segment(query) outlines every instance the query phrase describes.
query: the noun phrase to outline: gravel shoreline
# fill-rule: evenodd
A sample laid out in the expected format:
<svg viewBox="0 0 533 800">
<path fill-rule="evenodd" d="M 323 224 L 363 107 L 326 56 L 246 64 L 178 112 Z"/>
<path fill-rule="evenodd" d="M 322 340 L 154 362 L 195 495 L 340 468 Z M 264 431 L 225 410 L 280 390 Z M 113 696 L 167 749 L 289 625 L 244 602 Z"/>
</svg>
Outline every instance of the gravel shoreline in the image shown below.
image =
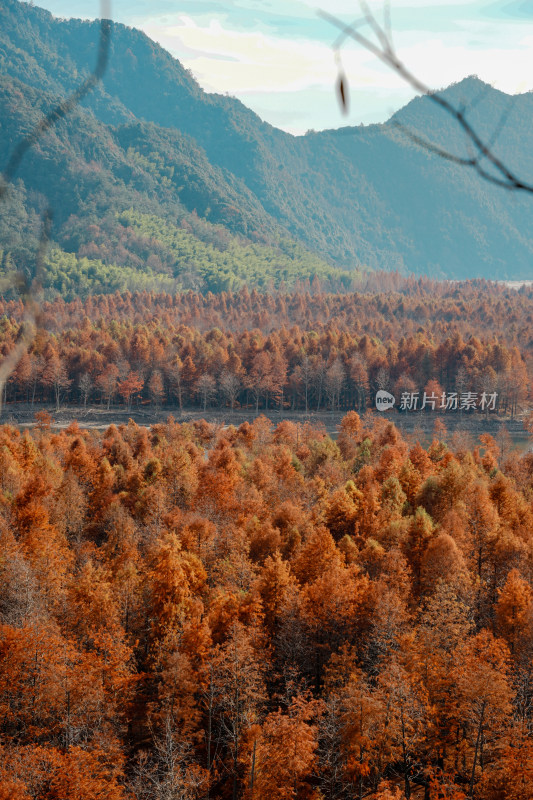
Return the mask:
<svg viewBox="0 0 533 800">
<path fill-rule="evenodd" d="M 92 429 L 105 429 L 112 424 L 126 424 L 130 418 L 140 425 L 148 426 L 166 421 L 172 415 L 176 421 L 184 422 L 202 419 L 221 426 L 233 425 L 237 426 L 246 421 L 251 422 L 258 416 L 267 416 L 275 426 L 282 420 L 290 420 L 297 423 L 309 422 L 313 425 L 324 425 L 329 435 L 335 435 L 337 428 L 347 411 L 336 412 L 324 411 L 306 413 L 284 409 L 282 413 L 276 409 L 260 410 L 258 415 L 254 409 L 238 409 L 232 412 L 228 409 L 183 409 L 182 414 L 178 407 L 163 407 L 158 410 L 146 407 L 133 407 L 130 411 L 119 406 L 108 409 L 101 406 L 64 406 L 58 410 L 52 405 L 7 404 L 3 409 L 0 424 L 7 424 L 22 428 L 34 426 L 35 414 L 45 410 L 52 416 L 54 428 L 65 428 L 76 420 L 81 427 Z M 515 445 L 523 442 L 525 450 L 531 438 L 523 427 L 524 414 L 514 417 L 466 413 L 410 412 L 403 413 L 393 410 L 385 413 L 368 412 L 392 421 L 404 435 L 414 435 L 425 438 L 432 435 L 434 426 L 437 419 L 444 423 L 450 436 L 457 432 L 467 433 L 476 438 L 484 432 L 493 436 L 502 435 L 507 431 Z"/>
</svg>

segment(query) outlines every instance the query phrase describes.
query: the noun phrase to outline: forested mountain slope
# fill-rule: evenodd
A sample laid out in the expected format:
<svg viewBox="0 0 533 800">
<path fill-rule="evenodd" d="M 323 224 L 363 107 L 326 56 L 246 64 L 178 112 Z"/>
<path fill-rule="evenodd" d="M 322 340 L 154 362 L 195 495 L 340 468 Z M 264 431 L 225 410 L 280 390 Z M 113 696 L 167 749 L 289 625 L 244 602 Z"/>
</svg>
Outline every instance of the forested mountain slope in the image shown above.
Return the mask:
<svg viewBox="0 0 533 800">
<path fill-rule="evenodd" d="M 349 284 L 334 268 L 353 269 L 361 265 L 452 278 L 480 276 L 491 278 L 531 278 L 533 198 L 490 186 L 465 169 L 439 159 L 412 144 L 392 123 L 327 131 L 296 137 L 270 126 L 234 98 L 204 92 L 179 62 L 139 31 L 113 23 L 109 64 L 102 82 L 67 119 L 58 124 L 25 158 L 0 234 L 3 259 L 28 260 L 33 252 L 37 213 L 46 197 L 54 209 L 54 239 L 61 249 L 95 261 L 75 268 L 98 275 L 94 290 L 105 288 L 109 270 L 117 270 L 112 290 L 130 274 L 130 288 L 238 288 L 244 278 L 208 273 L 192 252 L 177 260 L 160 258 L 147 265 L 148 239 L 136 246 L 119 217 L 131 208 L 184 229 L 202 219 L 203 238 L 215 239 L 222 252 L 229 235 L 235 245 L 268 247 L 259 260 L 270 262 L 270 269 L 252 268 L 249 282 L 260 286 L 314 276 Z M 3 0 L 0 39 L 0 165 L 4 166 L 14 144 L 61 97 L 72 91 L 95 64 L 99 32 L 98 23 L 54 19 L 48 12 L 13 0 Z M 471 77 L 445 91 L 476 105 L 471 112 L 478 128 L 489 135 L 505 110 L 511 112 L 495 148 L 528 179 L 533 177 L 531 120 L 533 93 L 512 99 Z M 395 116 L 412 129 L 461 151 L 465 143 L 426 98 L 418 98 Z M 318 257 L 302 270 L 306 249 Z M 56 274 L 48 282 L 60 292 L 65 289 Z M 294 260 L 294 240 L 303 246 Z M 94 234 L 93 224 L 106 231 Z"/>
</svg>

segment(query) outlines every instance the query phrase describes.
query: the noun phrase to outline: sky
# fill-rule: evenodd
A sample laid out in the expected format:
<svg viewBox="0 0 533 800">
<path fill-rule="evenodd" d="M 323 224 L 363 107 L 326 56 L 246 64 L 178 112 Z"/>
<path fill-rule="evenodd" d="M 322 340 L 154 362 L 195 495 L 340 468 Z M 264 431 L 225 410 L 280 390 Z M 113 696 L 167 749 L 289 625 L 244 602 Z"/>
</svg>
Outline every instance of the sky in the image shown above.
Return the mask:
<svg viewBox="0 0 533 800">
<path fill-rule="evenodd" d="M 270 123 L 294 134 L 323 129 L 385 121 L 415 95 L 412 89 L 368 51 L 353 42 L 345 43 L 340 54 L 349 90 L 349 114 L 342 115 L 335 92 L 338 70 L 332 46 L 338 34 L 335 28 L 317 14 L 322 8 L 348 24 L 361 17 L 359 0 L 221 0 L 115 0 L 109 3 L 113 20 L 138 28 L 159 43 L 189 69 L 205 91 L 225 93 L 236 97 Z M 389 6 L 395 51 L 404 64 L 434 90 L 473 74 L 502 91 L 513 94 L 533 90 L 533 0 L 495 0 L 486 3 L 463 0 L 390 0 Z M 95 18 L 101 15 L 98 0 L 36 0 L 35 4 L 48 9 L 57 17 Z M 368 6 L 382 24 L 388 0 L 368 0 Z"/>
</svg>

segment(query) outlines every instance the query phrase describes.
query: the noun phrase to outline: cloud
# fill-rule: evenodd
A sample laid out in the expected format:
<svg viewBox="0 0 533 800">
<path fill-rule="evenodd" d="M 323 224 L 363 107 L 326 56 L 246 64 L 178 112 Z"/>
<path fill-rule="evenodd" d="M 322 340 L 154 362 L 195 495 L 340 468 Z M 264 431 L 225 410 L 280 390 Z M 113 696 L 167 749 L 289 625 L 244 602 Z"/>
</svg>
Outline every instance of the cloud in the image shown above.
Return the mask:
<svg viewBox="0 0 533 800">
<path fill-rule="evenodd" d="M 218 20 L 212 20 L 204 26 L 188 16 L 181 15 L 178 20 L 163 24 L 153 21 L 144 26 L 145 32 L 167 49 L 193 71 L 203 87 L 210 91 L 234 93 L 238 95 L 250 92 L 276 92 L 289 94 L 309 87 L 332 87 L 337 77 L 337 68 L 331 44 L 310 39 L 278 37 L 258 31 L 243 32 L 232 29 Z M 403 86 L 402 80 L 365 49 L 348 44 L 342 54 L 343 67 L 349 78 L 359 86 L 387 90 Z M 438 51 L 441 63 L 447 61 L 446 48 L 439 41 L 426 40 L 422 47 L 426 53 L 420 53 L 420 47 L 415 43 L 413 50 L 417 55 L 417 60 L 430 61 Z"/>
<path fill-rule="evenodd" d="M 275 91 L 289 93 L 311 85 L 330 85 L 335 78 L 335 66 L 331 50 L 327 44 L 310 40 L 280 38 L 257 31 L 244 32 L 231 29 L 214 19 L 207 25 L 200 25 L 190 17 L 181 16 L 177 24 L 163 25 L 153 22 L 145 26 L 145 32 L 179 58 L 184 54 L 186 66 L 190 68 L 203 86 L 213 91 L 234 93 Z M 366 59 L 362 53 L 358 58 L 362 64 Z"/>
<path fill-rule="evenodd" d="M 213 0 L 182 0 L 179 13 L 171 0 L 114 0 L 115 16 L 128 24 L 135 24 L 192 70 L 204 90 L 235 95 L 270 122 L 295 132 L 313 128 L 335 127 L 344 121 L 338 114 L 334 91 L 337 71 L 331 47 L 337 31 L 316 15 L 320 6 L 350 22 L 357 16 L 357 0 L 258 0 L 230 0 L 218 3 Z M 518 0 L 391 0 L 393 29 L 397 53 L 408 68 L 431 88 L 440 88 L 473 73 L 505 92 L 514 93 L 531 89 L 530 64 L 533 47 L 533 28 L 526 21 L 533 18 L 533 3 Z M 349 124 L 385 120 L 414 94 L 398 76 L 362 48 L 348 41 L 341 54 L 353 101 Z M 383 8 L 383 0 L 367 0 L 380 21 Z M 48 6 L 66 6 L 66 0 L 44 0 Z M 79 8 L 89 8 L 88 0 L 79 0 Z"/>
<path fill-rule="evenodd" d="M 465 24 L 462 31 L 458 31 L 452 41 L 432 37 L 424 39 L 411 34 L 409 43 L 399 49 L 403 61 L 415 75 L 420 76 L 430 88 L 441 88 L 472 74 L 478 75 L 481 79 L 497 88 L 510 94 L 526 91 L 531 88 L 532 82 L 530 75 L 531 54 L 533 50 L 533 36 L 526 36 L 507 40 L 502 34 L 501 41 L 487 40 L 478 27 L 472 27 Z"/>
<path fill-rule="evenodd" d="M 257 31 L 238 31 L 215 19 L 203 26 L 189 16 L 180 16 L 174 24 L 152 22 L 145 26 L 146 32 L 184 62 L 207 90 L 237 94 L 265 92 L 288 94 L 312 87 L 332 87 L 336 79 L 336 69 L 331 47 L 327 43 L 309 39 L 280 37 Z M 473 73 L 507 91 L 514 92 L 523 90 L 532 48 L 532 36 L 501 33 L 497 42 L 492 35 L 492 24 L 480 25 L 465 19 L 457 22 L 453 36 L 424 35 L 418 30 L 400 31 L 397 36 L 397 47 L 404 63 L 432 87 L 440 87 Z M 382 91 L 401 87 L 401 80 L 364 49 L 348 44 L 342 54 L 344 68 L 350 82 L 359 87 L 373 87 Z M 404 0 L 403 4 L 414 3 L 418 0 Z"/>
</svg>

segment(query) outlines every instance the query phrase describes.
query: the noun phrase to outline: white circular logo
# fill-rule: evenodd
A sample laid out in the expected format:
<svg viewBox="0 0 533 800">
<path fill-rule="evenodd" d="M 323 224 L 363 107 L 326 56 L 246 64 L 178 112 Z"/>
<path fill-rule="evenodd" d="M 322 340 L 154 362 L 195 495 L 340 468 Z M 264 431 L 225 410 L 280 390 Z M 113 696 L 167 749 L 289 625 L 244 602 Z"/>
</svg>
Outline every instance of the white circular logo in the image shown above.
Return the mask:
<svg viewBox="0 0 533 800">
<path fill-rule="evenodd" d="M 375 402 L 377 410 L 382 411 L 386 411 L 390 409 L 394 406 L 395 402 L 395 397 L 391 394 L 383 390 L 379 390 L 376 394 Z"/>
</svg>

